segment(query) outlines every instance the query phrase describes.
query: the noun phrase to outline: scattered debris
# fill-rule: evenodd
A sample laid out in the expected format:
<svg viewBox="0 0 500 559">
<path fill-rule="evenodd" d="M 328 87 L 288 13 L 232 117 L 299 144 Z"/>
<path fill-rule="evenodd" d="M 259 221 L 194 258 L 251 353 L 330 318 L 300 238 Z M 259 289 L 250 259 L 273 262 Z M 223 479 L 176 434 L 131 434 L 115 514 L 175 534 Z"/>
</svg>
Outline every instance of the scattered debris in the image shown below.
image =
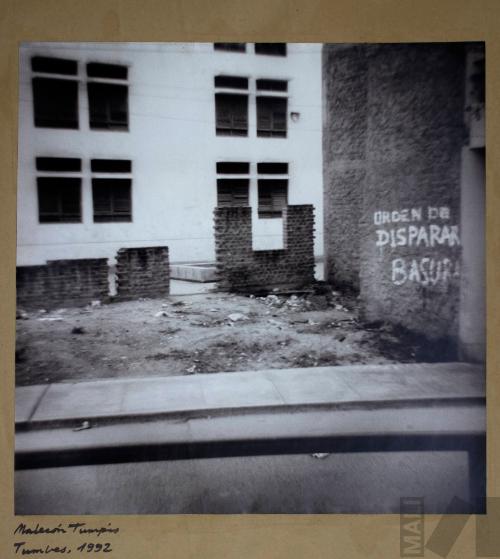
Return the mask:
<svg viewBox="0 0 500 559">
<path fill-rule="evenodd" d="M 101 301 L 99 300 L 92 300 L 91 302 L 91 306 L 94 307 L 100 307 L 101 305 Z"/>
<path fill-rule="evenodd" d="M 188 372 L 186 373 L 193 374 L 195 372 L 196 368 L 196 364 L 193 365 L 185 371 Z"/>
<path fill-rule="evenodd" d="M 331 454 L 329 453 L 314 453 L 313 452 L 312 457 L 319 459 L 323 459 L 329 456 Z"/>
<path fill-rule="evenodd" d="M 241 313 L 233 313 L 227 316 L 230 321 L 235 322 L 243 320 L 248 320 L 248 316 L 245 315 Z"/>
<path fill-rule="evenodd" d="M 24 310 L 17 309 L 16 314 L 16 319 L 23 319 L 25 320 L 29 318 L 29 316 L 27 312 L 23 311 Z"/>
<path fill-rule="evenodd" d="M 74 432 L 88 429 L 92 428 L 91 427 L 90 422 L 88 421 L 83 421 L 81 425 L 73 429 Z"/>
<path fill-rule="evenodd" d="M 167 312 L 163 311 L 158 311 L 154 316 L 155 318 L 164 317 L 169 317 L 169 314 Z"/>
<path fill-rule="evenodd" d="M 64 318 L 60 317 L 41 317 L 43 318 L 38 318 L 39 321 L 61 321 L 65 320 Z"/>
<path fill-rule="evenodd" d="M 84 328 L 80 326 L 75 326 L 71 331 L 72 334 L 82 334 L 86 333 L 85 329 Z"/>
</svg>

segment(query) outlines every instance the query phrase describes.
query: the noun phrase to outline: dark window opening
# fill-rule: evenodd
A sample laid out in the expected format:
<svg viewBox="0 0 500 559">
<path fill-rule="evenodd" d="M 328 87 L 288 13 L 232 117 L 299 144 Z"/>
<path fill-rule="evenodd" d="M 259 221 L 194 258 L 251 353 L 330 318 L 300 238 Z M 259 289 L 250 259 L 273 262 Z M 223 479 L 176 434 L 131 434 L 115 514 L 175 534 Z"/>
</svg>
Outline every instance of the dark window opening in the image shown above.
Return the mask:
<svg viewBox="0 0 500 559">
<path fill-rule="evenodd" d="M 246 43 L 214 43 L 214 49 L 217 50 L 221 50 L 235 52 L 245 52 L 246 50 Z"/>
<path fill-rule="evenodd" d="M 221 87 L 239 89 L 248 89 L 248 78 L 243 77 L 229 76 L 222 75 L 220 76 L 215 76 L 214 81 L 216 87 Z"/>
<path fill-rule="evenodd" d="M 280 56 L 286 56 L 287 52 L 287 48 L 286 43 L 255 43 L 255 53 L 258 54 Z"/>
<path fill-rule="evenodd" d="M 94 222 L 130 222 L 132 219 L 131 196 L 131 179 L 92 178 L 92 184 L 93 206 L 93 216 Z"/>
<path fill-rule="evenodd" d="M 114 79 L 127 80 L 128 76 L 128 68 L 125 66 L 113 64 L 103 63 L 97 63 L 88 63 L 86 69 L 87 67 L 87 76 L 97 78 L 107 78 Z"/>
<path fill-rule="evenodd" d="M 91 82 L 87 84 L 88 90 L 90 125 L 90 129 L 99 129 L 122 130 L 128 128 L 128 86 L 124 85 L 105 83 Z"/>
<path fill-rule="evenodd" d="M 286 92 L 288 89 L 288 85 L 287 81 L 283 80 L 267 79 L 256 79 L 256 86 L 257 90 L 278 91 Z"/>
<path fill-rule="evenodd" d="M 282 210 L 286 207 L 288 199 L 288 180 L 284 179 L 280 180 L 276 179 L 258 179 L 258 216 L 261 218 L 278 218 L 282 216 Z"/>
<path fill-rule="evenodd" d="M 287 131 L 287 99 L 278 97 L 257 97 L 257 137 L 286 137 Z"/>
<path fill-rule="evenodd" d="M 130 173 L 131 171 L 132 164 L 131 160 L 111 159 L 91 159 L 91 172 L 110 173 Z"/>
<path fill-rule="evenodd" d="M 81 222 L 81 178 L 55 177 L 38 177 L 37 180 L 39 219 L 39 223 L 68 223 Z"/>
<path fill-rule="evenodd" d="M 244 207 L 249 205 L 249 179 L 217 179 L 217 203 L 218 207 Z"/>
<path fill-rule="evenodd" d="M 288 174 L 288 163 L 263 162 L 257 164 L 257 170 L 259 174 Z"/>
<path fill-rule="evenodd" d="M 222 174 L 249 174 L 250 163 L 245 162 L 216 162 L 216 169 L 217 173 Z"/>
<path fill-rule="evenodd" d="M 35 127 L 62 128 L 78 129 L 78 85 L 76 81 L 60 79 L 35 77 L 32 81 L 33 90 L 34 112 Z"/>
<path fill-rule="evenodd" d="M 246 95 L 215 94 L 216 108 L 216 135 L 242 136 L 247 136 L 248 130 L 248 99 Z"/>
<path fill-rule="evenodd" d="M 31 60 L 31 65 L 32 71 L 55 74 L 70 75 L 77 75 L 77 61 L 73 60 L 39 56 L 34 56 Z"/>
<path fill-rule="evenodd" d="M 36 157 L 36 169 L 39 171 L 50 171 L 73 172 L 81 172 L 81 159 L 77 158 L 44 157 Z"/>
</svg>

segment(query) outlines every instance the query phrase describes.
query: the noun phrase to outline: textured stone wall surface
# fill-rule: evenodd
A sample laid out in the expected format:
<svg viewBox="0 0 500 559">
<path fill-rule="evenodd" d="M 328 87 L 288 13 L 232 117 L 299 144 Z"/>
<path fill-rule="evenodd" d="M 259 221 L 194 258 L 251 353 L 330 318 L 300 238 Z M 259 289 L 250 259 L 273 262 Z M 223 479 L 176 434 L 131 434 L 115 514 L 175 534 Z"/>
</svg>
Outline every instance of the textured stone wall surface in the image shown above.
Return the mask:
<svg viewBox="0 0 500 559">
<path fill-rule="evenodd" d="M 388 320 L 435 338 L 457 335 L 461 253 L 460 227 L 460 163 L 465 134 L 463 118 L 464 98 L 464 46 L 443 43 L 420 45 L 325 46 L 323 58 L 326 111 L 324 128 L 326 277 L 333 284 L 359 289 L 364 318 L 368 320 Z"/>
<path fill-rule="evenodd" d="M 245 207 L 214 208 L 214 217 L 217 281 L 220 288 L 232 291 L 241 291 L 265 289 L 276 287 L 301 288 L 311 284 L 314 280 L 314 218 L 312 205 L 295 205 L 286 207 L 283 212 L 284 250 L 252 251 L 252 233 L 251 208 Z"/>
<path fill-rule="evenodd" d="M 168 247 L 146 247 L 142 248 L 125 248 L 118 251 L 116 259 L 116 279 L 117 293 L 116 298 L 124 300 L 145 297 L 150 298 L 161 297 L 169 295 L 170 279 Z"/>
<path fill-rule="evenodd" d="M 83 306 L 95 300 L 105 301 L 108 297 L 108 270 L 107 259 L 76 259 L 70 260 L 49 261 L 46 265 L 17 267 L 16 274 L 17 304 L 20 308 L 32 309 L 37 308 L 49 309 L 74 306 Z"/>
</svg>

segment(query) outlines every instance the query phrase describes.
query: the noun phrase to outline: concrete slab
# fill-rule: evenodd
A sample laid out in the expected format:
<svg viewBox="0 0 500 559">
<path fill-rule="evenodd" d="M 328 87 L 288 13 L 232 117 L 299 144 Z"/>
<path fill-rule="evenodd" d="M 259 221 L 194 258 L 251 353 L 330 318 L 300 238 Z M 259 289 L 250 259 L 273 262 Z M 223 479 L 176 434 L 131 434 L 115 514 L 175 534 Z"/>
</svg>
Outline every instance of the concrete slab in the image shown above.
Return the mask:
<svg viewBox="0 0 500 559">
<path fill-rule="evenodd" d="M 170 275 L 171 279 L 184 280 L 194 282 L 200 282 L 204 283 L 209 282 L 215 282 L 216 278 L 216 268 L 215 263 L 192 263 L 188 264 L 172 264 L 170 267 Z"/>
<path fill-rule="evenodd" d="M 86 419 L 93 416 L 112 416 L 120 412 L 122 408 L 122 402 L 125 391 L 125 386 L 123 382 L 111 381 L 102 381 L 75 383 L 62 383 L 50 385 L 32 419 L 33 422 L 40 421 L 60 420 L 81 418 Z"/>
<path fill-rule="evenodd" d="M 16 423 L 52 421 L 58 422 L 103 418 L 180 413 L 193 414 L 207 410 L 215 410 L 219 413 L 228 413 L 237 408 L 269 408 L 311 406 L 317 404 L 370 406 L 381 405 L 385 402 L 427 399 L 480 398 L 485 396 L 484 368 L 480 366 L 458 364 L 423 364 L 322 367 L 207 374 L 203 375 L 130 379 L 112 379 L 101 381 L 56 384 L 45 387 L 21 387 L 16 390 Z"/>
<path fill-rule="evenodd" d="M 255 371 L 241 373 L 217 374 L 202 376 L 199 379 L 207 405 L 212 408 L 256 407 L 257 406 L 272 406 L 283 405 L 284 401 L 280 394 L 276 389 L 271 381 L 262 374 L 255 374 Z"/>
<path fill-rule="evenodd" d="M 16 424 L 29 421 L 31 417 L 44 393 L 49 387 L 48 385 L 34 385 L 24 387 L 21 389 L 16 390 L 15 413 L 15 420 Z"/>
<path fill-rule="evenodd" d="M 142 378 L 124 383 L 124 393 L 120 412 L 128 414 L 140 413 L 160 413 L 166 411 L 173 412 L 206 408 L 207 404 L 199 380 L 193 377 L 171 377 L 167 383 L 165 378 L 149 379 L 145 383 Z"/>
<path fill-rule="evenodd" d="M 294 405 L 319 403 L 341 402 L 354 401 L 358 399 L 358 394 L 345 381 L 332 367 L 313 368 L 309 374 L 304 374 L 303 369 L 295 369 L 273 370 L 263 372 L 272 383 L 281 396 L 284 402 L 289 405 Z"/>
</svg>

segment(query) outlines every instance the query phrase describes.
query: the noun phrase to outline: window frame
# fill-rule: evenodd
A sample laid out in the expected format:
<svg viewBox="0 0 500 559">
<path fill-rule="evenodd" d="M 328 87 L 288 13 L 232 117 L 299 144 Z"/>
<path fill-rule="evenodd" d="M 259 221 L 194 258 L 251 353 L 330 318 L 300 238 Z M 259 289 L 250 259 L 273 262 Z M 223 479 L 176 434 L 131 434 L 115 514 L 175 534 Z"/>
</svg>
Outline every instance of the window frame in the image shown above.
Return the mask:
<svg viewBox="0 0 500 559">
<path fill-rule="evenodd" d="M 70 129 L 79 129 L 79 97 L 78 64 L 77 60 L 54 57 L 34 55 L 31 59 L 31 75 L 33 122 L 35 128 Z"/>
<path fill-rule="evenodd" d="M 259 219 L 271 219 L 282 218 L 283 210 L 289 203 L 289 162 L 283 162 L 267 161 L 257 163 L 257 204 L 258 202 L 257 213 Z M 268 196 L 265 195 L 265 188 L 273 185 L 278 188 L 278 192 L 272 193 Z M 279 186 L 284 193 L 279 191 Z M 271 198 L 268 202 L 264 199 Z"/>
<path fill-rule="evenodd" d="M 82 180 L 80 176 L 67 176 L 45 175 L 36 176 L 37 188 L 38 216 L 38 223 L 41 225 L 82 223 Z M 72 188 L 76 191 L 74 194 L 77 200 L 78 211 L 68 216 L 67 212 L 65 213 L 63 207 L 65 203 L 63 199 L 64 190 Z M 47 201 L 42 201 L 42 198 L 47 195 L 47 190 L 51 187 L 56 191 L 56 202 L 59 209 L 55 212 L 51 212 L 43 209 L 43 205 L 46 205 Z M 42 195 L 43 190 L 46 191 L 44 195 Z"/>
<path fill-rule="evenodd" d="M 281 57 L 286 57 L 288 53 L 287 43 L 282 43 L 277 42 L 273 43 L 254 43 L 254 51 L 256 55 L 274 56 Z"/>
<path fill-rule="evenodd" d="M 101 224 L 106 223 L 133 223 L 133 206 L 132 183 L 132 160 L 126 159 L 94 158 L 90 160 L 91 174 L 92 210 L 92 215 L 93 223 Z M 126 210 L 122 211 L 117 208 L 116 190 L 120 190 L 120 186 L 126 194 L 122 197 L 121 204 L 125 199 Z M 105 210 L 100 209 L 105 202 L 106 194 L 108 199 L 109 208 Z M 106 187 L 108 191 L 103 193 Z"/>
<path fill-rule="evenodd" d="M 215 91 L 214 95 L 215 111 L 215 130 L 216 136 L 239 137 L 249 137 L 249 79 L 245 76 L 237 76 L 221 75 L 214 77 L 214 83 Z M 241 81 L 237 87 L 222 87 L 216 84 L 218 78 L 223 78 Z M 232 108 L 228 107 L 232 101 L 236 105 L 241 102 L 241 112 Z M 243 80 L 246 80 L 246 87 L 243 86 Z M 238 124 L 239 119 L 243 124 Z M 228 121 L 226 125 L 223 121 Z M 226 101 L 227 105 L 223 106 Z"/>
<path fill-rule="evenodd" d="M 235 53 L 246 53 L 246 43 L 213 43 L 214 47 L 214 50 L 219 51 Z"/>
<path fill-rule="evenodd" d="M 256 134 L 258 138 L 288 138 L 288 97 L 285 95 L 271 95 L 256 93 Z M 282 111 L 284 116 L 282 120 L 282 127 L 277 123 L 276 113 L 279 111 L 273 108 L 273 104 L 277 106 L 279 104 L 283 105 Z M 267 117 L 271 121 L 269 126 L 263 125 L 263 119 Z M 267 111 L 268 115 L 262 114 Z"/>
<path fill-rule="evenodd" d="M 248 207 L 250 204 L 250 162 L 219 161 L 216 163 L 217 207 Z M 230 197 L 230 202 L 222 202 L 222 197 Z M 223 193 L 224 187 L 228 189 Z"/>
<path fill-rule="evenodd" d="M 128 67 L 123 64 L 106 63 L 101 61 L 93 61 L 86 64 L 89 129 L 93 131 L 109 131 L 128 132 L 130 124 L 129 91 L 128 76 Z M 120 112 L 122 116 L 116 117 Z M 108 75 L 105 74 L 108 67 Z"/>
</svg>

